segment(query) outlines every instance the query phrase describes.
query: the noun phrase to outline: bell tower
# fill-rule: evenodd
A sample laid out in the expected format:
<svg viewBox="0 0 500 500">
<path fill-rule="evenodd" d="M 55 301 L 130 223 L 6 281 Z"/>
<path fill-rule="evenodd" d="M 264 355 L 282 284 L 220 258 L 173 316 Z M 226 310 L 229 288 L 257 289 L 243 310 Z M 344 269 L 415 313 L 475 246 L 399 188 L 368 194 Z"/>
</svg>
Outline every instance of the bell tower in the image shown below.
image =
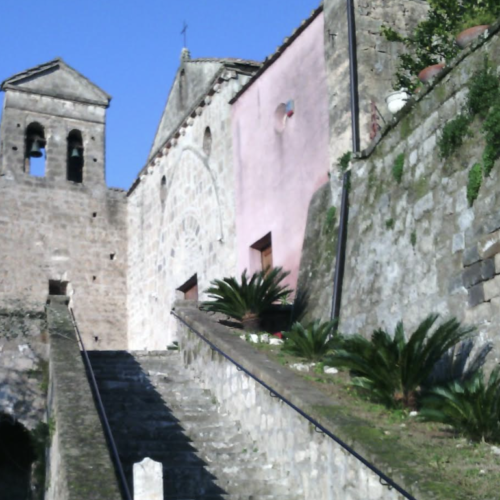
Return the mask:
<svg viewBox="0 0 500 500">
<path fill-rule="evenodd" d="M 45 178 L 46 183 L 62 185 L 66 183 L 77 184 L 91 188 L 105 187 L 105 130 L 106 110 L 109 106 L 110 96 L 59 58 L 17 74 L 2 82 L 0 87 L 5 93 L 2 121 L 0 128 L 0 175 L 8 175 L 18 181 L 32 177 Z"/>
</svg>

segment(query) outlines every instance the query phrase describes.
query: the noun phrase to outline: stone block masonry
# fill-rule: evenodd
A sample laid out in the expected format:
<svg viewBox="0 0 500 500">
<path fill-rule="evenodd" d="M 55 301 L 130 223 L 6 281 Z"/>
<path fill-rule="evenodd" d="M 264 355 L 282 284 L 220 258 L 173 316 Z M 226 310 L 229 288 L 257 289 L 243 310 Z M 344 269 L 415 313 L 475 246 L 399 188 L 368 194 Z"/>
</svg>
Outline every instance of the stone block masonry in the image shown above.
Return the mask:
<svg viewBox="0 0 500 500">
<path fill-rule="evenodd" d="M 484 142 L 479 119 L 473 125 L 474 136 L 466 139 L 463 146 L 446 161 L 440 157 L 438 145 L 444 126 L 462 110 L 468 94 L 467 84 L 473 74 L 483 67 L 485 55 L 496 72 L 500 70 L 500 35 L 493 30 L 491 38 L 466 52 L 451 70 L 428 91 L 418 98 L 416 103 L 384 131 L 384 136 L 376 146 L 353 164 L 350 197 L 350 212 L 340 330 L 346 333 L 359 332 L 369 336 L 376 327 L 393 331 L 398 320 L 403 320 L 408 333 L 430 313 L 436 312 L 445 317 L 454 316 L 466 323 L 476 325 L 481 341 L 493 340 L 495 348 L 489 359 L 491 364 L 497 362 L 500 354 L 500 339 L 497 326 L 500 319 L 499 298 L 500 207 L 498 162 L 489 177 L 484 178 L 477 198 L 471 208 L 467 199 L 468 170 L 477 162 L 481 162 Z M 399 154 L 405 157 L 401 184 L 393 178 L 392 168 Z"/>
<path fill-rule="evenodd" d="M 26 175 L 17 181 L 7 176 L 0 176 L 0 226 L 2 235 L 0 239 L 0 306 L 10 308 L 11 301 L 18 301 L 31 310 L 42 311 L 49 292 L 49 280 L 61 281 L 67 283 L 76 315 L 80 323 L 85 342 L 88 348 L 126 348 L 126 262 L 127 254 L 125 193 L 112 190 L 98 194 L 85 185 L 58 183 L 45 178 L 32 177 Z"/>
</svg>

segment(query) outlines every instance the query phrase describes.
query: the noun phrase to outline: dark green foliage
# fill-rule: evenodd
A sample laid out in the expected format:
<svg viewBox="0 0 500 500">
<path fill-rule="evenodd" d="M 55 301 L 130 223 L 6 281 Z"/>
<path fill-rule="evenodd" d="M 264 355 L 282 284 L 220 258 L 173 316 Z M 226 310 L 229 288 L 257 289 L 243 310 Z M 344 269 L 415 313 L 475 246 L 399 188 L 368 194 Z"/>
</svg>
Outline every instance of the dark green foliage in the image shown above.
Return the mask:
<svg viewBox="0 0 500 500">
<path fill-rule="evenodd" d="M 417 76 L 420 71 L 428 66 L 451 60 L 458 53 L 459 49 L 455 42 L 455 36 L 467 27 L 474 26 L 474 22 L 490 21 L 500 16 L 500 2 L 496 0 L 470 0 L 466 2 L 458 2 L 454 0 L 428 0 L 429 8 L 427 18 L 419 23 L 412 34 L 406 38 L 392 29 L 383 26 L 381 31 L 387 40 L 403 43 L 408 51 L 398 56 L 399 60 L 394 89 L 406 88 L 413 92 L 419 83 Z"/>
<path fill-rule="evenodd" d="M 286 336 L 286 340 L 283 349 L 291 354 L 311 360 L 316 360 L 324 356 L 329 351 L 339 345 L 340 341 L 340 336 L 335 330 L 336 322 L 332 321 L 323 322 L 317 320 L 305 327 L 299 322 L 294 323 L 290 331 Z"/>
<path fill-rule="evenodd" d="M 352 157 L 352 153 L 350 152 L 346 152 L 338 159 L 338 163 L 339 167 L 342 172 L 346 172 L 349 166 Z"/>
<path fill-rule="evenodd" d="M 430 376 L 436 364 L 450 348 L 471 335 L 472 329 L 463 327 L 454 318 L 439 325 L 431 332 L 437 320 L 438 315 L 429 315 L 418 327 L 407 341 L 402 322 L 398 323 L 393 338 L 385 331 L 380 329 L 373 332 L 371 340 L 366 339 L 360 335 L 345 337 L 342 348 L 324 361 L 330 365 L 350 368 L 353 385 L 366 390 L 370 397 L 383 403 L 389 407 L 401 406 L 415 409 L 420 395 L 420 387 Z"/>
<path fill-rule="evenodd" d="M 466 114 L 460 114 L 454 119 L 446 124 L 438 143 L 440 150 L 440 154 L 442 158 L 447 158 L 461 146 L 466 136 L 471 135 L 469 127 L 470 119 Z"/>
<path fill-rule="evenodd" d="M 267 275 L 264 271 L 254 273 L 249 280 L 246 271 L 242 272 L 240 284 L 233 276 L 222 280 L 212 280 L 210 288 L 205 291 L 212 300 L 203 302 L 202 306 L 203 310 L 222 313 L 241 321 L 248 317 L 255 316 L 259 317 L 271 308 L 273 303 L 277 302 L 289 295 L 291 291 L 287 285 L 281 285 L 282 280 L 290 273 L 284 271 L 280 266 L 267 271 Z"/>
<path fill-rule="evenodd" d="M 401 182 L 403 174 L 404 163 L 404 159 L 405 159 L 403 152 L 402 154 L 398 155 L 395 161 L 392 169 L 392 173 L 393 177 L 399 185 L 400 181 Z"/>
<path fill-rule="evenodd" d="M 468 175 L 467 194 L 467 198 L 470 206 L 472 206 L 474 202 L 478 195 L 482 182 L 482 168 L 481 164 L 477 163 L 473 165 Z"/>
<path fill-rule="evenodd" d="M 500 81 L 488 63 L 486 58 L 482 69 L 475 73 L 471 78 L 468 84 L 469 91 L 468 95 L 467 106 L 468 110 L 471 115 L 478 115 L 484 118 L 487 114 L 489 109 L 494 102 L 498 99 Z"/>
<path fill-rule="evenodd" d="M 417 242 L 417 236 L 415 231 L 413 231 L 410 236 L 410 242 L 413 247 L 415 247 Z"/>
<path fill-rule="evenodd" d="M 422 387 L 425 390 L 438 386 L 442 386 L 457 381 L 462 382 L 474 376 L 483 366 L 489 353 L 493 347 L 491 343 L 486 343 L 480 348 L 474 349 L 474 343 L 473 339 L 467 339 L 446 352 L 434 367 L 429 377 L 423 382 Z M 475 350 L 475 355 L 471 357 L 473 350 Z"/>
<path fill-rule="evenodd" d="M 500 364 L 492 372 L 487 383 L 484 379 L 484 375 L 482 371 L 477 372 L 471 377 L 463 381 L 456 381 L 445 387 L 438 387 L 433 389 L 428 397 L 423 400 L 424 407 L 420 415 L 424 419 L 448 424 L 474 441 L 500 442 Z"/>
<path fill-rule="evenodd" d="M 292 306 L 291 311 L 290 318 L 288 326 L 289 327 L 294 323 L 302 320 L 306 313 L 309 301 L 309 290 L 303 287 L 297 290 L 295 296 Z"/>
<path fill-rule="evenodd" d="M 328 210 L 326 216 L 325 224 L 326 228 L 327 231 L 331 231 L 334 228 L 335 224 L 336 212 L 336 208 L 335 206 L 331 206 Z"/>
<path fill-rule="evenodd" d="M 389 230 L 394 228 L 394 219 L 392 218 L 385 220 L 385 225 L 388 230 L 389 228 Z"/>
<path fill-rule="evenodd" d="M 496 159 L 500 156 L 500 98 L 497 98 L 497 100 L 489 112 L 483 125 L 483 131 L 485 132 L 486 146 L 483 156 L 483 159 L 485 163 L 485 176 L 488 176 Z"/>
</svg>

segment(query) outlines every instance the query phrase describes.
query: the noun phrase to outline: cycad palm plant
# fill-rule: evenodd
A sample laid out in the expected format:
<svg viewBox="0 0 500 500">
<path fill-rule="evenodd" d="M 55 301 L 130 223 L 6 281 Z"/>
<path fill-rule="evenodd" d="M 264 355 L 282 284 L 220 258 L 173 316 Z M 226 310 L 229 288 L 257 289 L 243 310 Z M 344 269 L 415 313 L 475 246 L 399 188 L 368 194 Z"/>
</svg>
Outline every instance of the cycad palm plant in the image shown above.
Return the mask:
<svg viewBox="0 0 500 500">
<path fill-rule="evenodd" d="M 280 266 L 266 271 L 256 272 L 249 279 L 246 270 L 242 273 L 240 284 L 233 276 L 222 280 L 212 280 L 210 289 L 205 290 L 211 300 L 203 302 L 202 306 L 205 310 L 222 313 L 242 322 L 244 329 L 251 331 L 259 329 L 261 316 L 272 307 L 273 304 L 291 293 L 289 286 L 280 284 L 289 273 L 284 271 Z"/>
<path fill-rule="evenodd" d="M 340 335 L 335 330 L 336 322 L 332 321 L 323 322 L 317 320 L 305 327 L 299 322 L 294 323 L 290 331 L 286 336 L 284 350 L 297 356 L 312 360 L 316 360 L 322 357 L 339 344 Z"/>
<path fill-rule="evenodd" d="M 456 319 L 451 319 L 441 324 L 431 333 L 438 316 L 433 314 L 428 316 L 417 328 L 407 341 L 402 322 L 398 323 L 393 338 L 385 331 L 380 329 L 373 332 L 371 342 L 360 335 L 345 338 L 341 349 L 328 358 L 326 364 L 349 368 L 353 377 L 352 384 L 367 390 L 372 398 L 380 401 L 390 407 L 401 405 L 408 408 L 416 408 L 421 385 L 430 375 L 435 365 L 448 350 L 459 342 L 470 336 L 474 329 L 462 327 Z"/>
<path fill-rule="evenodd" d="M 426 420 L 448 424 L 471 439 L 477 441 L 500 442 L 500 364 L 492 372 L 486 384 L 483 371 L 479 371 L 465 381 L 455 381 L 444 387 L 437 387 L 430 391 L 430 395 L 423 399 L 423 407 L 420 416 Z"/>
</svg>

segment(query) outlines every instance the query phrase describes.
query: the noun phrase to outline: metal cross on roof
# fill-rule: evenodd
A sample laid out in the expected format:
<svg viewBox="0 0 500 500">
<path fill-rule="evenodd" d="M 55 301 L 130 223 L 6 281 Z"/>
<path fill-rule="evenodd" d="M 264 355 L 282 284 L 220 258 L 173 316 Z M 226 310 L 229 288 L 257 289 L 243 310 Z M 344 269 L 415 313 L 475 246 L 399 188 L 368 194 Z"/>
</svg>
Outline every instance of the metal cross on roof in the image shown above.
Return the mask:
<svg viewBox="0 0 500 500">
<path fill-rule="evenodd" d="M 184 20 L 183 27 L 181 33 L 184 37 L 184 47 L 188 48 L 187 47 L 187 30 L 188 26 Z"/>
</svg>

